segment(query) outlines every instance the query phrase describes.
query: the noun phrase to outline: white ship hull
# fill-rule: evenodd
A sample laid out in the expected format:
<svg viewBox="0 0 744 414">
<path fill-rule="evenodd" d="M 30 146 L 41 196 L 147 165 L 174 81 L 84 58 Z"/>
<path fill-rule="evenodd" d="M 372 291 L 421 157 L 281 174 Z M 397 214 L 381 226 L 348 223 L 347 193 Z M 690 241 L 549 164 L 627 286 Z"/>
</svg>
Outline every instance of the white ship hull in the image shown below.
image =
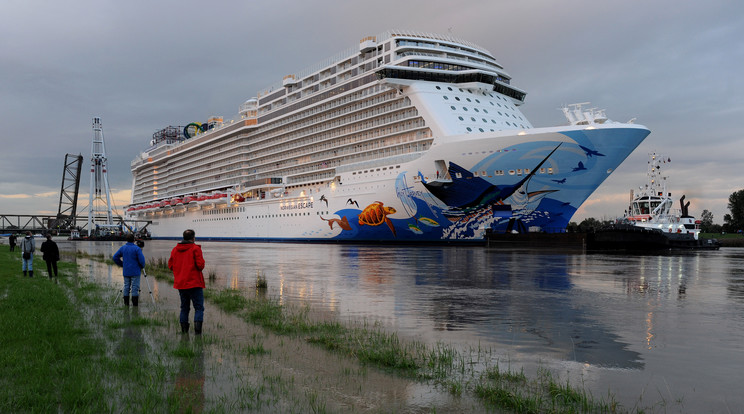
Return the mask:
<svg viewBox="0 0 744 414">
<path fill-rule="evenodd" d="M 200 239 L 213 240 L 275 241 L 434 242 L 480 241 L 486 228 L 505 230 L 516 222 L 530 228 L 559 231 L 565 228 L 574 212 L 650 132 L 644 127 L 630 124 L 614 124 L 587 129 L 574 127 L 533 129 L 523 135 L 487 134 L 468 134 L 441 145 L 437 145 L 414 161 L 342 173 L 339 183 L 317 187 L 298 197 L 274 197 L 269 193 L 262 199 L 231 203 L 226 197 L 221 202 L 162 208 L 146 214 L 153 238 L 180 238 L 186 228 L 194 229 Z M 458 190 L 460 205 L 449 205 L 431 192 L 426 185 L 458 185 L 458 181 L 488 183 L 491 187 L 483 191 L 481 187 Z M 458 178 L 452 170 L 453 163 L 475 175 Z M 437 178 L 437 160 L 447 160 L 447 172 L 441 169 Z M 589 155 L 582 147 L 602 155 Z"/>
</svg>

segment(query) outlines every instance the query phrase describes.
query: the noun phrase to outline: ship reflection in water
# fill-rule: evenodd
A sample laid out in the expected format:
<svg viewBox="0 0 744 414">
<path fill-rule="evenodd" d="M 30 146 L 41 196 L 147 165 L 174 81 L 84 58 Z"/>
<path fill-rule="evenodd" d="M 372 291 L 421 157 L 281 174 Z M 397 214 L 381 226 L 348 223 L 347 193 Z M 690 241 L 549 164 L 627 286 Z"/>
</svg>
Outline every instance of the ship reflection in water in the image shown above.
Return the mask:
<svg viewBox="0 0 744 414">
<path fill-rule="evenodd" d="M 341 321 L 357 320 L 378 321 L 406 338 L 453 345 L 461 349 L 488 349 L 501 365 L 530 372 L 543 365 L 569 377 L 571 383 L 584 383 L 594 395 L 605 395 L 609 389 L 626 408 L 635 406 L 641 395 L 661 395 L 667 401 L 684 401 L 684 411 L 720 411 L 744 405 L 739 385 L 744 376 L 739 368 L 744 362 L 744 249 L 728 249 L 653 256 L 571 253 L 552 253 L 545 250 L 444 247 L 221 243 L 202 243 L 208 269 L 217 272 L 217 280 L 210 282 L 212 288 L 252 288 L 258 272 L 266 276 L 269 296 L 281 299 L 282 303 L 307 304 L 318 310 L 334 314 Z M 62 247 L 110 255 L 118 248 L 118 243 L 70 244 Z M 167 257 L 175 242 L 152 241 L 144 248 L 147 258 Z M 640 404 L 654 404 L 646 396 Z"/>
</svg>

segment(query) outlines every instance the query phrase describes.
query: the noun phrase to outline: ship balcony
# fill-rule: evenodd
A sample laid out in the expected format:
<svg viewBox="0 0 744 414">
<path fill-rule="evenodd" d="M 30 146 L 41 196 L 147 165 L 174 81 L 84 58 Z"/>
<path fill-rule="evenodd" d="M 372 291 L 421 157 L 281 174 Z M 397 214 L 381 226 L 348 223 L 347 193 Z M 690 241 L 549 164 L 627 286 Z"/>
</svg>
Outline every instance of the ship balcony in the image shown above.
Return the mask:
<svg viewBox="0 0 744 414">
<path fill-rule="evenodd" d="M 376 37 L 372 36 L 370 37 L 366 37 L 360 41 L 359 49 L 360 53 L 365 53 L 375 49 L 377 46 Z"/>
<path fill-rule="evenodd" d="M 294 75 L 287 75 L 283 77 L 282 85 L 285 87 L 293 85 L 297 83 L 298 82 L 295 77 Z"/>
</svg>

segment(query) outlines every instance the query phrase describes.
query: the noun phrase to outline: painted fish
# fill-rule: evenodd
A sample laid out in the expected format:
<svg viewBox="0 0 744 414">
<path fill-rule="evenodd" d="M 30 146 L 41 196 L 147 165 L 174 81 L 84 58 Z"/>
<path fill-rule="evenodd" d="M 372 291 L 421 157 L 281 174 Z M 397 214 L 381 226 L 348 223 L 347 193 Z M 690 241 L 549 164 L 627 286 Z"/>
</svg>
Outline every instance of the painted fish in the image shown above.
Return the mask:
<svg viewBox="0 0 744 414">
<path fill-rule="evenodd" d="M 423 234 L 423 231 L 418 227 L 414 224 L 408 224 L 409 230 L 414 233 L 417 234 Z"/>
<path fill-rule="evenodd" d="M 425 217 L 422 217 L 418 219 L 418 221 L 428 226 L 433 227 L 438 227 L 439 225 L 439 223 L 429 218 Z"/>
</svg>

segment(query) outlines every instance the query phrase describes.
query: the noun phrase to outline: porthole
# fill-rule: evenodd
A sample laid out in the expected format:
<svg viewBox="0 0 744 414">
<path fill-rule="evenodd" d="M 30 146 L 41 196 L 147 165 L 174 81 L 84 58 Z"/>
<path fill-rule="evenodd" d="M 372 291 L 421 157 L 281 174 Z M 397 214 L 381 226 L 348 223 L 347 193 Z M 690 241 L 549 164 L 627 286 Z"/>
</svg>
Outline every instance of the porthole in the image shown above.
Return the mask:
<svg viewBox="0 0 744 414">
<path fill-rule="evenodd" d="M 482 121 L 485 123 L 487 123 L 487 120 L 484 118 L 482 118 Z"/>
<path fill-rule="evenodd" d="M 437 90 L 441 90 L 441 87 L 437 85 L 436 88 Z"/>
<path fill-rule="evenodd" d="M 466 98 L 467 103 L 468 102 L 472 102 L 473 101 L 469 98 Z"/>
<path fill-rule="evenodd" d="M 448 87 L 446 88 L 450 91 L 452 91 L 454 90 L 450 87 Z"/>
<path fill-rule="evenodd" d="M 475 113 L 476 112 L 480 112 L 478 108 L 474 108 Z"/>
<path fill-rule="evenodd" d="M 467 107 L 463 107 L 464 112 L 465 111 L 468 111 Z"/>
<path fill-rule="evenodd" d="M 453 110 L 456 110 L 456 107 L 455 106 L 451 106 L 452 111 Z"/>
<path fill-rule="evenodd" d="M 488 114 L 488 111 L 485 109 L 483 109 L 483 112 L 487 114 Z"/>
<path fill-rule="evenodd" d="M 446 96 L 443 96 L 443 99 L 448 100 L 449 99 L 448 96 L 444 95 Z"/>
<path fill-rule="evenodd" d="M 466 128 L 468 132 L 472 132 L 472 128 L 468 127 Z"/>
<path fill-rule="evenodd" d="M 463 121 L 465 119 L 461 116 L 458 117 L 460 121 Z"/>
<path fill-rule="evenodd" d="M 460 101 L 460 98 L 459 97 L 455 97 L 455 100 Z"/>
<path fill-rule="evenodd" d="M 475 102 L 479 104 L 480 104 L 480 101 L 477 99 L 475 99 Z"/>
<path fill-rule="evenodd" d="M 481 132 L 484 132 L 484 129 L 483 128 L 479 128 L 480 133 Z"/>
</svg>

